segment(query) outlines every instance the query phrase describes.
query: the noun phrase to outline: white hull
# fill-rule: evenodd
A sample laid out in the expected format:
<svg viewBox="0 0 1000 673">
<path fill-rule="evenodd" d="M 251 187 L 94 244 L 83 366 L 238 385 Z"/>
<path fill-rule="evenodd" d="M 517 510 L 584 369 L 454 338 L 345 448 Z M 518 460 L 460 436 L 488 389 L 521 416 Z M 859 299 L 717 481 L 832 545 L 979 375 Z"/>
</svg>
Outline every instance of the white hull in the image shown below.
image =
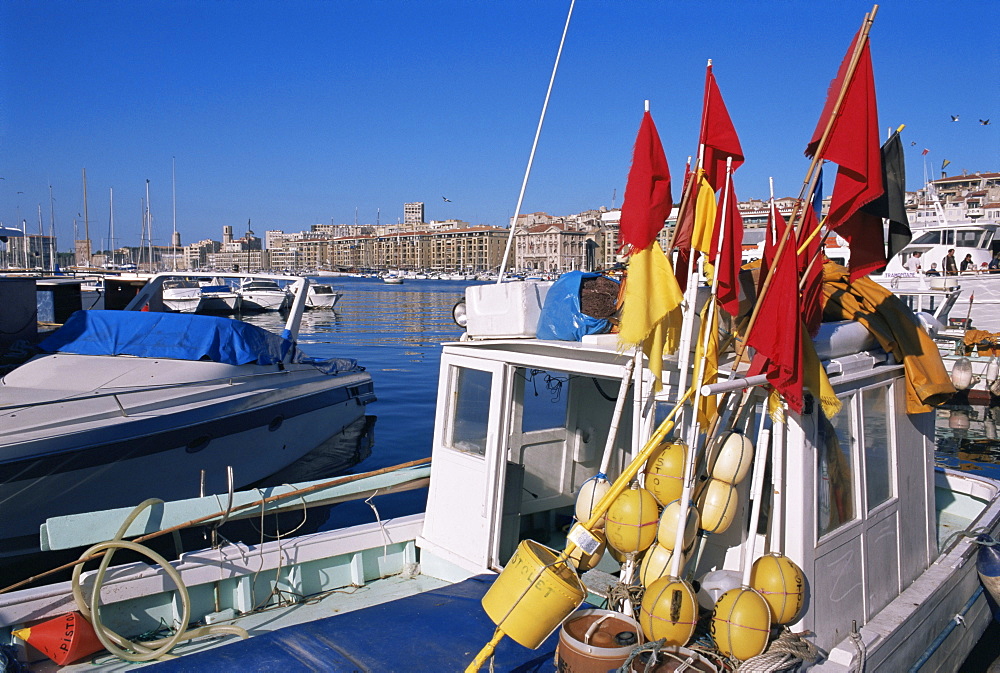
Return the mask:
<svg viewBox="0 0 1000 673">
<path fill-rule="evenodd" d="M 351 386 L 370 386 L 368 375 L 362 373 L 327 376 L 308 365 L 287 364 L 282 372 L 271 365 L 229 365 L 220 363 L 60 354 L 37 357 L 5 377 L 0 443 L 0 457 L 8 474 L 19 475 L 0 481 L 0 507 L 5 513 L 4 538 L 28 538 L 37 546 L 38 527 L 48 517 L 81 511 L 131 505 L 151 496 L 168 499 L 197 495 L 200 470 L 205 470 L 208 492 L 226 491 L 226 466 L 233 466 L 237 486 L 248 484 L 275 472 L 323 443 L 364 414 L 364 403 L 347 391 Z M 80 385 L 58 382 L 65 371 L 72 371 Z M 11 408 L 12 401 L 47 403 Z M 85 399 L 48 402 L 46 398 L 67 398 L 79 395 Z M 123 380 L 141 381 L 144 386 L 121 386 Z M 58 386 L 57 392 L 39 391 L 40 386 Z M 8 553 L 18 551 L 11 545 L 0 545 Z M 58 432 L 53 432 L 53 419 L 58 419 Z"/>
</svg>

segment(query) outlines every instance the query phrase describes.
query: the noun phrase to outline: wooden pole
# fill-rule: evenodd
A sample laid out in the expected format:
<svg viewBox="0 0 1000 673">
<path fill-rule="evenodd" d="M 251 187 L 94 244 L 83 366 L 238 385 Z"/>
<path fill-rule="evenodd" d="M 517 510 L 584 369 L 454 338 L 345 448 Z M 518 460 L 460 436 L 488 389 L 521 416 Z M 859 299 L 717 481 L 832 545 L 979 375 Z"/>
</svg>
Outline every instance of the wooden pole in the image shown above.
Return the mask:
<svg viewBox="0 0 1000 673">
<path fill-rule="evenodd" d="M 866 43 L 871 26 L 878 9 L 877 3 L 870 13 L 866 14 L 849 66 L 837 98 L 815 152 L 793 211 L 792 218 L 785 230 L 754 306 L 736 361 L 741 359 L 747 347 L 748 338 L 756 323 L 762 303 L 762 299 L 770 287 L 777 265 L 790 237 L 790 233 L 800 227 L 804 217 L 803 200 L 811 202 L 818 174 L 817 168 L 830 137 L 834 123 L 840 111 L 848 88 L 855 73 L 862 49 Z"/>
</svg>

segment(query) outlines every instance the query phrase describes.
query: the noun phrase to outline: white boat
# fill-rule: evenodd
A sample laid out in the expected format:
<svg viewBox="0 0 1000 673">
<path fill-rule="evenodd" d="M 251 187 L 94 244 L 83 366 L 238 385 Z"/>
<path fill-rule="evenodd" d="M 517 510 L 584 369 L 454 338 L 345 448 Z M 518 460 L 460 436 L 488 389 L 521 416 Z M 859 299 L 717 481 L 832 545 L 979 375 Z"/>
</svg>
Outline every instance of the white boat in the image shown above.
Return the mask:
<svg viewBox="0 0 1000 673">
<path fill-rule="evenodd" d="M 169 310 L 182 313 L 197 313 L 202 301 L 202 294 L 201 287 L 196 278 L 175 278 L 164 280 L 161 291 L 163 303 Z"/>
<path fill-rule="evenodd" d="M 233 287 L 225 283 L 219 278 L 199 280 L 202 300 L 199 309 L 200 313 L 218 313 L 227 314 L 239 312 L 242 306 L 242 297 Z"/>
<path fill-rule="evenodd" d="M 333 309 L 342 296 L 342 293 L 334 290 L 331 285 L 323 284 L 310 283 L 307 292 L 306 305 L 306 309 L 321 308 Z"/>
<path fill-rule="evenodd" d="M 131 638 L 157 624 L 161 618 L 184 629 L 179 613 L 194 622 L 244 624 L 254 637 L 201 640 L 177 647 L 164 670 L 242 670 L 248 661 L 266 661 L 277 671 L 307 659 L 338 671 L 334 662 L 369 670 L 408 670 L 416 647 L 427 670 L 461 670 L 494 633 L 497 594 L 487 594 L 494 582 L 507 581 L 502 598 L 510 610 L 523 610 L 519 597 L 540 588 L 524 575 L 546 583 L 541 594 L 576 586 L 595 604 L 606 602 L 623 566 L 606 553 L 580 585 L 571 563 L 561 577 L 543 574 L 566 540 L 578 498 L 608 452 L 609 480 L 622 473 L 638 454 L 648 455 L 663 437 L 659 423 L 677 399 L 680 372 L 673 357 L 665 360 L 665 390 L 654 394 L 647 361 L 620 352 L 615 335 L 590 336 L 577 343 L 530 338 L 494 338 L 473 319 L 467 339 L 443 345 L 431 464 L 331 484 L 305 483 L 235 495 L 227 508 L 215 496 L 168 504 L 133 521 L 125 537 L 147 534 L 211 514 L 218 519 L 261 515 L 261 508 L 295 510 L 317 503 L 366 498 L 375 509 L 371 522 L 299 537 L 187 553 L 172 563 L 190 598 L 186 604 L 160 569 L 141 563 L 112 569 L 101 592 L 103 624 Z M 740 567 L 741 559 L 781 552 L 804 572 L 804 604 L 788 628 L 819 650 L 809 670 L 956 670 L 992 617 L 976 573 L 976 542 L 961 530 L 996 534 L 1000 523 L 1000 482 L 977 475 L 934 467 L 934 413 L 904 414 L 905 371 L 853 323 L 826 323 L 815 341 L 843 410 L 830 425 L 815 405 L 772 425 L 762 393 L 753 397 L 744 414 L 727 412 L 728 423 L 744 431 L 759 451 L 771 447 L 730 495 L 738 509 L 727 531 L 699 534 L 699 552 L 686 572 L 702 581 L 697 599 L 709 607 Z M 0 633 L 7 633 L 75 609 L 67 583 L 0 594 Z M 507 640 L 496 648 L 496 670 L 515 670 L 552 659 L 564 605 L 553 611 L 542 600 L 518 618 L 539 622 L 528 648 Z M 47 522 L 43 539 L 50 548 L 77 547 L 113 537 L 128 509 L 63 517 Z M 426 485 L 430 481 L 425 512 L 386 520 L 377 516 L 378 494 Z M 763 488 L 767 525 L 749 528 L 750 484 L 766 470 L 774 484 Z M 489 311 L 510 294 L 532 293 L 534 282 L 467 288 L 493 298 Z M 542 380 L 559 382 L 559 394 L 535 395 Z M 745 387 L 747 380 L 711 385 L 710 393 Z M 65 670 L 102 670 L 89 662 Z M 620 426 L 615 425 L 617 399 L 623 402 Z M 307 606 L 286 596 L 313 596 Z M 649 469 L 639 473 L 651 489 Z M 501 634 L 517 629 L 501 621 Z M 522 549 L 541 554 L 534 561 Z"/>
<path fill-rule="evenodd" d="M 968 316 L 971 327 L 992 332 L 1000 332 L 1000 272 L 991 273 L 988 267 L 995 253 L 1000 251 L 1000 237 L 997 232 L 1000 225 L 990 222 L 970 223 L 963 224 L 930 225 L 915 231 L 913 239 L 900 253 L 891 259 L 882 274 L 872 276 L 873 280 L 894 291 L 955 288 L 962 290 L 959 308 L 964 308 L 972 297 L 972 309 Z M 962 271 L 955 275 L 944 275 L 943 261 L 950 249 L 954 249 L 957 266 L 969 255 L 972 270 Z M 905 265 L 916 251 L 921 253 L 921 273 L 910 271 Z M 938 275 L 927 275 L 933 265 Z M 964 310 L 961 316 L 953 316 L 956 320 L 967 317 Z"/>
<path fill-rule="evenodd" d="M 364 415 L 365 405 L 374 400 L 371 377 L 352 360 L 314 361 L 299 351 L 296 339 L 304 301 L 296 303 L 281 335 L 230 318 L 156 312 L 163 285 L 178 278 L 177 273 L 154 276 L 124 311 L 77 311 L 62 328 L 40 344 L 43 353 L 0 378 L 0 510 L 5 514 L 0 533 L 0 556 L 37 548 L 39 527 L 48 517 L 101 508 L 129 505 L 148 497 L 177 498 L 197 493 L 202 470 L 206 489 L 225 490 L 227 465 L 232 467 L 236 486 L 249 484 L 273 473 L 334 438 L 344 428 Z"/>
<path fill-rule="evenodd" d="M 284 276 L 270 278 L 261 276 L 243 279 L 237 290 L 241 300 L 241 310 L 248 311 L 279 311 L 287 309 L 291 305 L 292 296 L 290 292 L 279 285 L 278 280 L 286 281 L 288 277 Z"/>
<path fill-rule="evenodd" d="M 386 274 L 381 277 L 383 283 L 390 284 L 403 284 L 405 280 L 401 276 L 393 274 Z"/>
</svg>

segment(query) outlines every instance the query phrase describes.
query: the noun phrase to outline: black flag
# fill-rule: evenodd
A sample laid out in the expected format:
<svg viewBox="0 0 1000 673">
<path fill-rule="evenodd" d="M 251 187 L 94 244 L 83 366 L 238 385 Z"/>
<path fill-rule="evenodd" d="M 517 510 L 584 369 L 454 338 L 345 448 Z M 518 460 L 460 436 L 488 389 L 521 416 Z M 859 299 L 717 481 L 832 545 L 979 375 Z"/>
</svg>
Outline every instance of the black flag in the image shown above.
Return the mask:
<svg viewBox="0 0 1000 673">
<path fill-rule="evenodd" d="M 862 210 L 872 215 L 889 220 L 887 261 L 902 250 L 911 240 L 912 236 L 905 207 L 905 171 L 903 146 L 898 132 L 895 132 L 881 147 L 882 176 L 885 191 L 882 195 L 862 208 Z"/>
</svg>

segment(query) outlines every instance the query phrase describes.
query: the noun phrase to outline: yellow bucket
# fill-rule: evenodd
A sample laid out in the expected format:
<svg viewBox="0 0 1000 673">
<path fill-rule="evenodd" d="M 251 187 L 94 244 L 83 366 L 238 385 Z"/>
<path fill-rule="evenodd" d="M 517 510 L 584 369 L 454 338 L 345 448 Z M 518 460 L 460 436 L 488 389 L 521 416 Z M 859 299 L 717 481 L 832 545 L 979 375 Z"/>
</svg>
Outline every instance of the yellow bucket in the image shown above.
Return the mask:
<svg viewBox="0 0 1000 673">
<path fill-rule="evenodd" d="M 516 642 L 530 649 L 538 648 L 546 639 L 583 601 L 587 591 L 570 564 L 563 562 L 556 564 L 557 553 L 532 540 L 523 540 L 513 556 L 481 600 L 487 614 L 500 630 Z"/>
</svg>

